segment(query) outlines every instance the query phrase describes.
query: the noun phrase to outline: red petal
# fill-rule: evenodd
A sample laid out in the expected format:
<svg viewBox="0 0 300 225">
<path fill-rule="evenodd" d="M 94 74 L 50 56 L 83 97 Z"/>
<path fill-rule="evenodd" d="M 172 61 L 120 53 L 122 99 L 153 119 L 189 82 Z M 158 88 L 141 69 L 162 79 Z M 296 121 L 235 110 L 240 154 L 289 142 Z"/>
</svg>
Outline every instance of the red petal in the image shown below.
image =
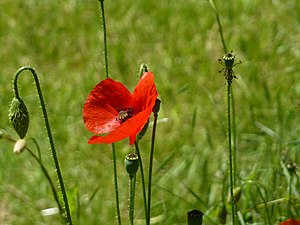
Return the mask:
<svg viewBox="0 0 300 225">
<path fill-rule="evenodd" d="M 155 101 L 158 95 L 154 81 L 154 76 L 152 72 L 145 72 L 139 81 L 139 82 L 134 91 L 133 95 L 134 103 L 134 107 L 133 107 L 137 112 L 150 108 L 152 109 L 155 103 Z"/>
<path fill-rule="evenodd" d="M 86 128 L 90 131 L 99 134 L 107 133 L 115 129 L 120 126 L 120 122 L 117 120 L 118 116 L 118 111 L 123 108 L 131 107 L 130 105 L 132 101 L 132 96 L 124 85 L 109 78 L 102 81 L 97 85 L 96 85 L 87 98 L 83 108 L 83 117 Z"/>
<path fill-rule="evenodd" d="M 129 119 L 124 123 L 116 129 L 105 136 L 94 136 L 90 139 L 88 143 L 90 144 L 103 143 L 108 143 L 106 144 L 117 142 L 125 138 L 130 137 L 130 144 L 132 144 L 135 142 L 137 134 L 139 133 L 146 123 L 151 113 L 151 110 L 146 110 Z"/>
<path fill-rule="evenodd" d="M 287 218 L 287 220 L 280 223 L 280 225 L 300 225 L 300 220 L 294 219 L 289 218 L 288 220 Z"/>
</svg>

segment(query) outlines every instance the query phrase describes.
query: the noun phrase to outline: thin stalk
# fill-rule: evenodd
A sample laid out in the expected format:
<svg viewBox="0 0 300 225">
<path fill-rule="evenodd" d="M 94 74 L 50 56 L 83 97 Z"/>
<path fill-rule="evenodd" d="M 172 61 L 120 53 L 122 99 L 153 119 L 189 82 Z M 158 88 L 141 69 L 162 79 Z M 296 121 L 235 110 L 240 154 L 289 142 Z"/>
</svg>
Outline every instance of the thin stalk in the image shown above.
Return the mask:
<svg viewBox="0 0 300 225">
<path fill-rule="evenodd" d="M 109 78 L 108 57 L 107 43 L 106 24 L 105 15 L 104 4 L 104 0 L 99 0 L 101 9 L 102 24 L 103 30 L 104 49 L 104 53 L 105 65 L 106 78 Z M 115 185 L 114 190 L 115 188 L 116 203 L 116 207 L 118 220 L 118 224 L 121 225 L 121 220 L 119 203 L 118 184 L 117 172 L 117 168 L 116 157 L 115 147 L 114 143 L 112 143 L 111 148 L 112 148 L 113 160 L 114 179 L 114 183 Z"/>
<path fill-rule="evenodd" d="M 129 195 L 130 193 L 129 206 L 129 214 L 130 224 L 133 225 L 134 223 L 134 207 L 135 191 L 136 177 L 135 175 L 133 176 L 129 176 L 130 180 L 129 182 L 130 185 L 129 190 L 130 188 L 130 192 Z"/>
<path fill-rule="evenodd" d="M 292 192 L 292 187 L 293 173 L 290 174 L 289 183 L 289 190 L 288 197 L 289 195 L 288 200 L 288 211 L 287 215 L 288 213 L 288 218 L 292 218 L 291 202 Z"/>
<path fill-rule="evenodd" d="M 235 112 L 234 95 L 232 86 L 230 86 L 231 102 L 232 120 L 232 135 L 233 147 L 232 151 L 233 163 L 233 184 L 234 188 L 236 186 L 237 168 L 236 158 L 237 146 L 236 128 L 235 117 Z"/>
<path fill-rule="evenodd" d="M 104 47 L 105 66 L 106 74 L 106 78 L 110 77 L 109 76 L 108 71 L 108 58 L 107 47 L 107 43 L 106 26 L 105 14 L 104 7 L 104 0 L 98 0 L 100 1 L 101 9 L 102 24 L 103 28 Z"/>
<path fill-rule="evenodd" d="M 110 146 L 112 147 L 113 161 L 114 178 L 114 182 L 115 186 L 114 188 L 115 190 L 116 204 L 117 216 L 118 220 L 118 224 L 121 225 L 121 218 L 120 213 L 119 200 L 118 183 L 117 171 L 116 154 L 115 147 L 114 143 Z"/>
<path fill-rule="evenodd" d="M 209 0 L 210 3 L 215 13 L 217 22 L 218 24 L 220 36 L 224 51 L 225 55 L 227 52 L 227 50 L 224 37 L 223 34 L 221 23 L 219 16 L 219 14 L 217 10 L 213 1 L 214 0 Z"/>
<path fill-rule="evenodd" d="M 142 185 L 143 192 L 144 204 L 145 215 L 146 221 L 146 225 L 150 225 L 150 219 L 148 219 L 149 215 L 148 214 L 147 205 L 146 192 L 145 183 L 144 172 L 143 167 L 142 160 L 138 144 L 138 141 L 135 141 L 135 145 L 136 153 L 138 156 L 140 168 L 141 173 Z"/>
<path fill-rule="evenodd" d="M 41 89 L 38 77 L 34 69 L 28 66 L 27 66 L 20 68 L 17 72 L 14 79 L 14 89 L 16 98 L 20 97 L 19 96 L 17 84 L 18 78 L 21 73 L 22 72 L 26 70 L 30 71 L 34 78 L 42 110 L 45 124 L 48 136 L 52 154 L 59 182 L 60 187 L 62 194 L 63 199 L 66 213 L 66 218 L 67 224 L 72 225 L 72 221 L 69 207 L 68 200 L 62 175 L 61 172 L 58 160 L 54 143 L 54 139 L 53 139 L 49 121 Z"/>
<path fill-rule="evenodd" d="M 227 105 L 228 113 L 227 111 L 228 123 L 228 150 L 229 162 L 230 180 L 230 190 L 231 200 L 232 218 L 232 224 L 236 225 L 235 224 L 235 205 L 233 195 L 233 164 L 232 155 L 231 136 L 231 101 L 230 88 L 230 84 L 228 81 L 227 88 Z"/>
<path fill-rule="evenodd" d="M 148 189 L 148 207 L 147 205 L 148 213 L 147 211 L 148 219 L 147 224 L 150 224 L 150 219 L 151 215 L 150 210 L 151 212 L 151 200 L 152 176 L 153 165 L 154 147 L 156 133 L 156 129 L 158 114 L 156 113 L 154 113 L 154 120 L 152 133 L 151 146 L 150 154 L 149 171 Z"/>
<path fill-rule="evenodd" d="M 231 86 L 231 83 L 228 82 L 227 87 L 227 100 L 228 116 L 228 145 L 230 173 L 230 189 L 231 197 L 232 219 L 232 224 L 236 225 L 235 224 L 236 218 L 236 209 L 235 204 L 233 198 L 233 189 L 236 184 L 236 138 L 235 117 L 235 112 L 233 90 Z M 210 3 L 215 13 L 217 22 L 219 29 L 220 36 L 223 47 L 224 52 L 225 54 L 227 53 L 227 49 L 224 37 L 221 23 L 218 11 L 217 10 L 213 1 L 214 0 L 209 0 Z M 232 140 L 233 142 L 233 149 L 232 146 Z M 231 117 L 231 112 L 232 114 L 232 120 Z"/>
<path fill-rule="evenodd" d="M 268 224 L 270 225 L 272 224 L 271 221 L 268 208 L 267 202 L 262 193 L 260 189 L 260 188 L 257 183 L 256 184 L 259 194 L 263 201 L 265 208 L 265 209 L 267 216 Z M 264 187 L 263 188 L 265 191 L 266 194 L 266 191 Z"/>
<path fill-rule="evenodd" d="M 29 153 L 37 162 L 40 166 L 42 170 L 42 171 L 49 183 L 55 200 L 57 204 L 61 215 L 64 220 L 66 220 L 65 216 L 63 215 L 64 211 L 59 200 L 58 194 L 54 184 L 46 168 L 43 164 L 41 160 L 40 149 L 38 144 L 34 138 L 31 138 L 34 142 L 38 150 L 38 156 L 31 151 L 31 149 L 27 147 L 25 148 Z M 11 142 L 15 142 L 17 141 L 13 139 L 8 136 L 4 137 Z"/>
</svg>

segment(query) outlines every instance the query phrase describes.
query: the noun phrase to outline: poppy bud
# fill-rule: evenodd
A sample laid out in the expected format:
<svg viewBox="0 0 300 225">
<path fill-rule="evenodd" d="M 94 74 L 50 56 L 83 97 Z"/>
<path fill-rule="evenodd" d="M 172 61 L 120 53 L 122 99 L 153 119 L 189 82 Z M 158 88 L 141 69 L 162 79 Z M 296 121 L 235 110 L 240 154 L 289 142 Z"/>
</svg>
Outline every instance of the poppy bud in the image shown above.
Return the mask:
<svg viewBox="0 0 300 225">
<path fill-rule="evenodd" d="M 21 139 L 23 139 L 25 136 L 27 132 L 29 124 L 29 115 L 25 104 L 21 98 L 16 98 L 15 96 L 11 102 L 11 103 L 9 111 L 9 119 L 15 130 L 18 134 Z"/>
<path fill-rule="evenodd" d="M 156 114 L 159 112 L 160 108 L 160 106 L 161 100 L 157 98 L 155 102 L 155 104 L 152 110 L 153 113 Z"/>
<path fill-rule="evenodd" d="M 237 203 L 239 201 L 241 194 L 241 188 L 239 187 L 235 187 L 233 190 L 233 199 L 234 203 Z M 231 195 L 229 192 L 227 200 L 228 204 L 232 203 L 231 202 Z"/>
<path fill-rule="evenodd" d="M 227 210 L 225 204 L 222 202 L 221 202 L 218 207 L 218 217 L 221 225 L 222 224 L 226 224 L 227 212 Z"/>
<path fill-rule="evenodd" d="M 139 160 L 137 155 L 132 153 L 128 154 L 125 158 L 124 162 L 125 166 L 125 168 L 130 177 L 134 177 L 138 169 L 139 165 Z"/>
<path fill-rule="evenodd" d="M 189 211 L 187 214 L 188 225 L 202 225 L 203 217 L 203 213 L 201 211 L 195 210 L 191 210 L 193 211 Z"/>
<path fill-rule="evenodd" d="M 18 140 L 17 140 L 14 146 L 13 152 L 16 154 L 18 154 L 22 152 L 26 147 L 26 145 L 27 143 L 25 139 L 20 139 Z"/>
</svg>

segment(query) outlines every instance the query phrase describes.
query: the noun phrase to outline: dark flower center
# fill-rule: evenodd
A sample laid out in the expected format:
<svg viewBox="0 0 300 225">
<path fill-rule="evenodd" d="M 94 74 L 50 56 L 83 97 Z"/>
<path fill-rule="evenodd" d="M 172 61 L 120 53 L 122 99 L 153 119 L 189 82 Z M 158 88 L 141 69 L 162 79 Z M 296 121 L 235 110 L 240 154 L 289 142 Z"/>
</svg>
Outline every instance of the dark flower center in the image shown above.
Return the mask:
<svg viewBox="0 0 300 225">
<path fill-rule="evenodd" d="M 122 123 L 126 122 L 125 121 L 133 116 L 132 113 L 132 108 L 126 108 L 128 109 L 123 109 L 119 110 L 118 117 L 117 119 Z"/>
</svg>

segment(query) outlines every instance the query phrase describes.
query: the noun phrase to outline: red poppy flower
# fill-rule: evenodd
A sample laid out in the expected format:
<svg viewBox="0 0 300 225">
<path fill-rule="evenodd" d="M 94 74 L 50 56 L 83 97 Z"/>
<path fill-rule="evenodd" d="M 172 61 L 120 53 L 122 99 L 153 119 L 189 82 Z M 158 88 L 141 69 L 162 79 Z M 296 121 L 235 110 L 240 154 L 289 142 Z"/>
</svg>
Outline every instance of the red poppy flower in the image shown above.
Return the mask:
<svg viewBox="0 0 300 225">
<path fill-rule="evenodd" d="M 124 85 L 109 78 L 102 81 L 94 87 L 94 88 L 90 93 L 87 98 L 83 108 L 83 117 L 86 128 L 90 131 L 96 134 L 104 134 L 109 133 L 105 136 L 92 136 L 89 141 L 88 144 L 105 143 L 113 143 L 129 137 L 130 145 L 134 143 L 137 135 L 142 129 L 147 122 L 150 116 L 157 97 L 158 95 L 154 81 L 154 77 L 152 72 L 147 72 L 142 75 L 132 95 Z"/>
<path fill-rule="evenodd" d="M 289 218 L 288 220 L 287 218 L 287 220 L 280 223 L 280 225 L 300 225 L 300 220 L 294 219 Z"/>
</svg>

